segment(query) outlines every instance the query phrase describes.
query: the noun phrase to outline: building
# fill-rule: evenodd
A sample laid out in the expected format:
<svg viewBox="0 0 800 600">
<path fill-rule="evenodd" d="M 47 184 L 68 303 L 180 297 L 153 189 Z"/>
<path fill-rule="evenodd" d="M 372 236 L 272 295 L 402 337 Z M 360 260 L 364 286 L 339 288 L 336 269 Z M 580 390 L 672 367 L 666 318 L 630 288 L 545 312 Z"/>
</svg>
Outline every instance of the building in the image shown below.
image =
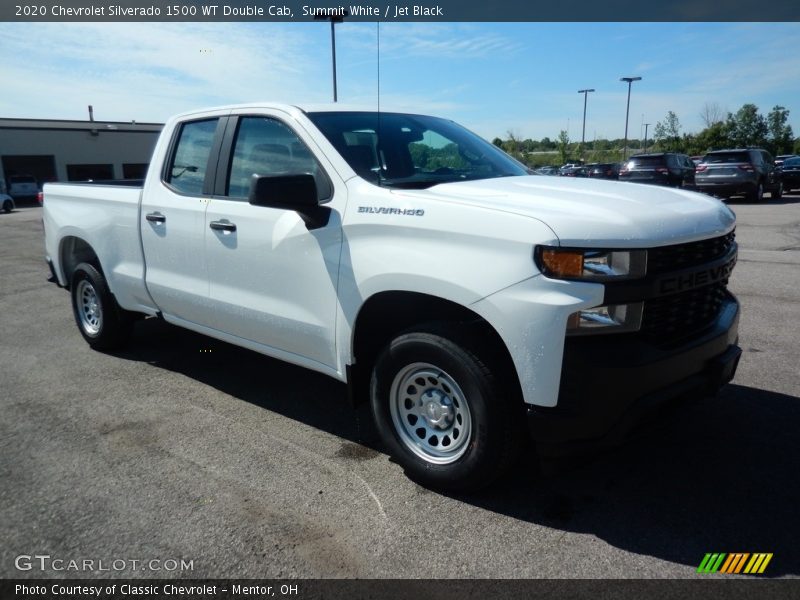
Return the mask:
<svg viewBox="0 0 800 600">
<path fill-rule="evenodd" d="M 118 179 L 139 179 L 144 177 L 158 136 L 164 124 L 152 123 L 23 119 L 0 119 L 0 182 L 7 183 L 9 177 L 16 175 L 32 175 L 40 185 L 50 181 L 76 181 Z"/>
</svg>

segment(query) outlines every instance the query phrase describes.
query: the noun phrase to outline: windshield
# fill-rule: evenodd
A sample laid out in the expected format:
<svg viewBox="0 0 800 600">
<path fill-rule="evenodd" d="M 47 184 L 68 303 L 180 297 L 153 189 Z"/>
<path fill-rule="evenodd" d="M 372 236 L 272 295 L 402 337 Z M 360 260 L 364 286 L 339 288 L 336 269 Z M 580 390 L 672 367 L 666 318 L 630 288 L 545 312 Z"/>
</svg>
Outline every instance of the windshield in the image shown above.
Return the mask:
<svg viewBox="0 0 800 600">
<path fill-rule="evenodd" d="M 800 158 L 790 158 L 785 160 L 784 165 L 783 163 L 784 168 L 789 167 L 795 167 L 800 166 Z"/>
<path fill-rule="evenodd" d="M 309 113 L 309 117 L 359 176 L 372 183 L 386 187 L 405 188 L 424 188 L 443 183 L 529 174 L 526 168 L 493 145 L 451 121 L 427 116 L 392 113 L 362 112 Z"/>
</svg>

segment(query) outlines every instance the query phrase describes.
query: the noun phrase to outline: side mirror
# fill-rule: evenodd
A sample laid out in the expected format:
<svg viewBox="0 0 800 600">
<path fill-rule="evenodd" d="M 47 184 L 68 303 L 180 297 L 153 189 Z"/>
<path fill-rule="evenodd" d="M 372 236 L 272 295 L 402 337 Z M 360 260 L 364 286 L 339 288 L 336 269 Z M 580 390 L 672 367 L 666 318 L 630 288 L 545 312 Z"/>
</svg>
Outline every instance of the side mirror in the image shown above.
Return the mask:
<svg viewBox="0 0 800 600">
<path fill-rule="evenodd" d="M 254 174 L 251 179 L 248 202 L 253 205 L 292 210 L 300 210 L 319 206 L 315 178 L 310 174 L 274 175 L 265 176 Z"/>
<path fill-rule="evenodd" d="M 296 211 L 303 220 L 309 230 L 321 227 L 327 224 L 331 209 L 319 205 L 316 181 L 313 175 L 307 174 L 273 175 L 265 176 L 254 174 L 251 179 L 248 201 L 251 205 Z"/>
</svg>

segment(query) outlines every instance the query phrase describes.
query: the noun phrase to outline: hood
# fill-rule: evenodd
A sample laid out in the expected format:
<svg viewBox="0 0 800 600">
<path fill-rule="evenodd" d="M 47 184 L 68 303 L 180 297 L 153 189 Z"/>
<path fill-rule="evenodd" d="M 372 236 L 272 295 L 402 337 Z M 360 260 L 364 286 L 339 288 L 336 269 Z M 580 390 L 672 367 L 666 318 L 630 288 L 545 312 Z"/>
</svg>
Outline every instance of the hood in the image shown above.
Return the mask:
<svg viewBox="0 0 800 600">
<path fill-rule="evenodd" d="M 396 194 L 470 205 L 519 214 L 542 221 L 554 231 L 563 246 L 625 248 L 669 245 L 702 239 L 729 232 L 735 226 L 735 214 L 720 201 L 704 194 L 657 186 L 614 181 L 534 176 L 521 176 L 441 184 L 425 190 L 395 190 Z"/>
</svg>

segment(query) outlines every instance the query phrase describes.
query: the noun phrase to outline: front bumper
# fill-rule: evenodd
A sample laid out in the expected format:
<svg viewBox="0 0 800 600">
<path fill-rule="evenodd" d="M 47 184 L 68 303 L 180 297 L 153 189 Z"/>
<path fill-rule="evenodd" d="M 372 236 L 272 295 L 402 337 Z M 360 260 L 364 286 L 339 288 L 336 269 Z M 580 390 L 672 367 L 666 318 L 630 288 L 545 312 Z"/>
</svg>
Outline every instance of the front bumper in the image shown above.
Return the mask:
<svg viewBox="0 0 800 600">
<path fill-rule="evenodd" d="M 713 394 L 734 376 L 741 352 L 737 345 L 738 335 L 739 305 L 733 295 L 729 294 L 716 319 L 702 335 L 676 348 L 657 348 L 636 335 L 606 335 L 568 338 L 565 345 L 558 404 L 554 407 L 529 406 L 527 412 L 529 429 L 533 440 L 546 445 L 591 445 L 619 440 L 647 414 L 676 398 L 691 393 Z"/>
<path fill-rule="evenodd" d="M 784 191 L 788 191 L 800 188 L 800 174 L 793 173 L 789 174 L 784 173 L 782 180 L 784 185 Z"/>
</svg>

